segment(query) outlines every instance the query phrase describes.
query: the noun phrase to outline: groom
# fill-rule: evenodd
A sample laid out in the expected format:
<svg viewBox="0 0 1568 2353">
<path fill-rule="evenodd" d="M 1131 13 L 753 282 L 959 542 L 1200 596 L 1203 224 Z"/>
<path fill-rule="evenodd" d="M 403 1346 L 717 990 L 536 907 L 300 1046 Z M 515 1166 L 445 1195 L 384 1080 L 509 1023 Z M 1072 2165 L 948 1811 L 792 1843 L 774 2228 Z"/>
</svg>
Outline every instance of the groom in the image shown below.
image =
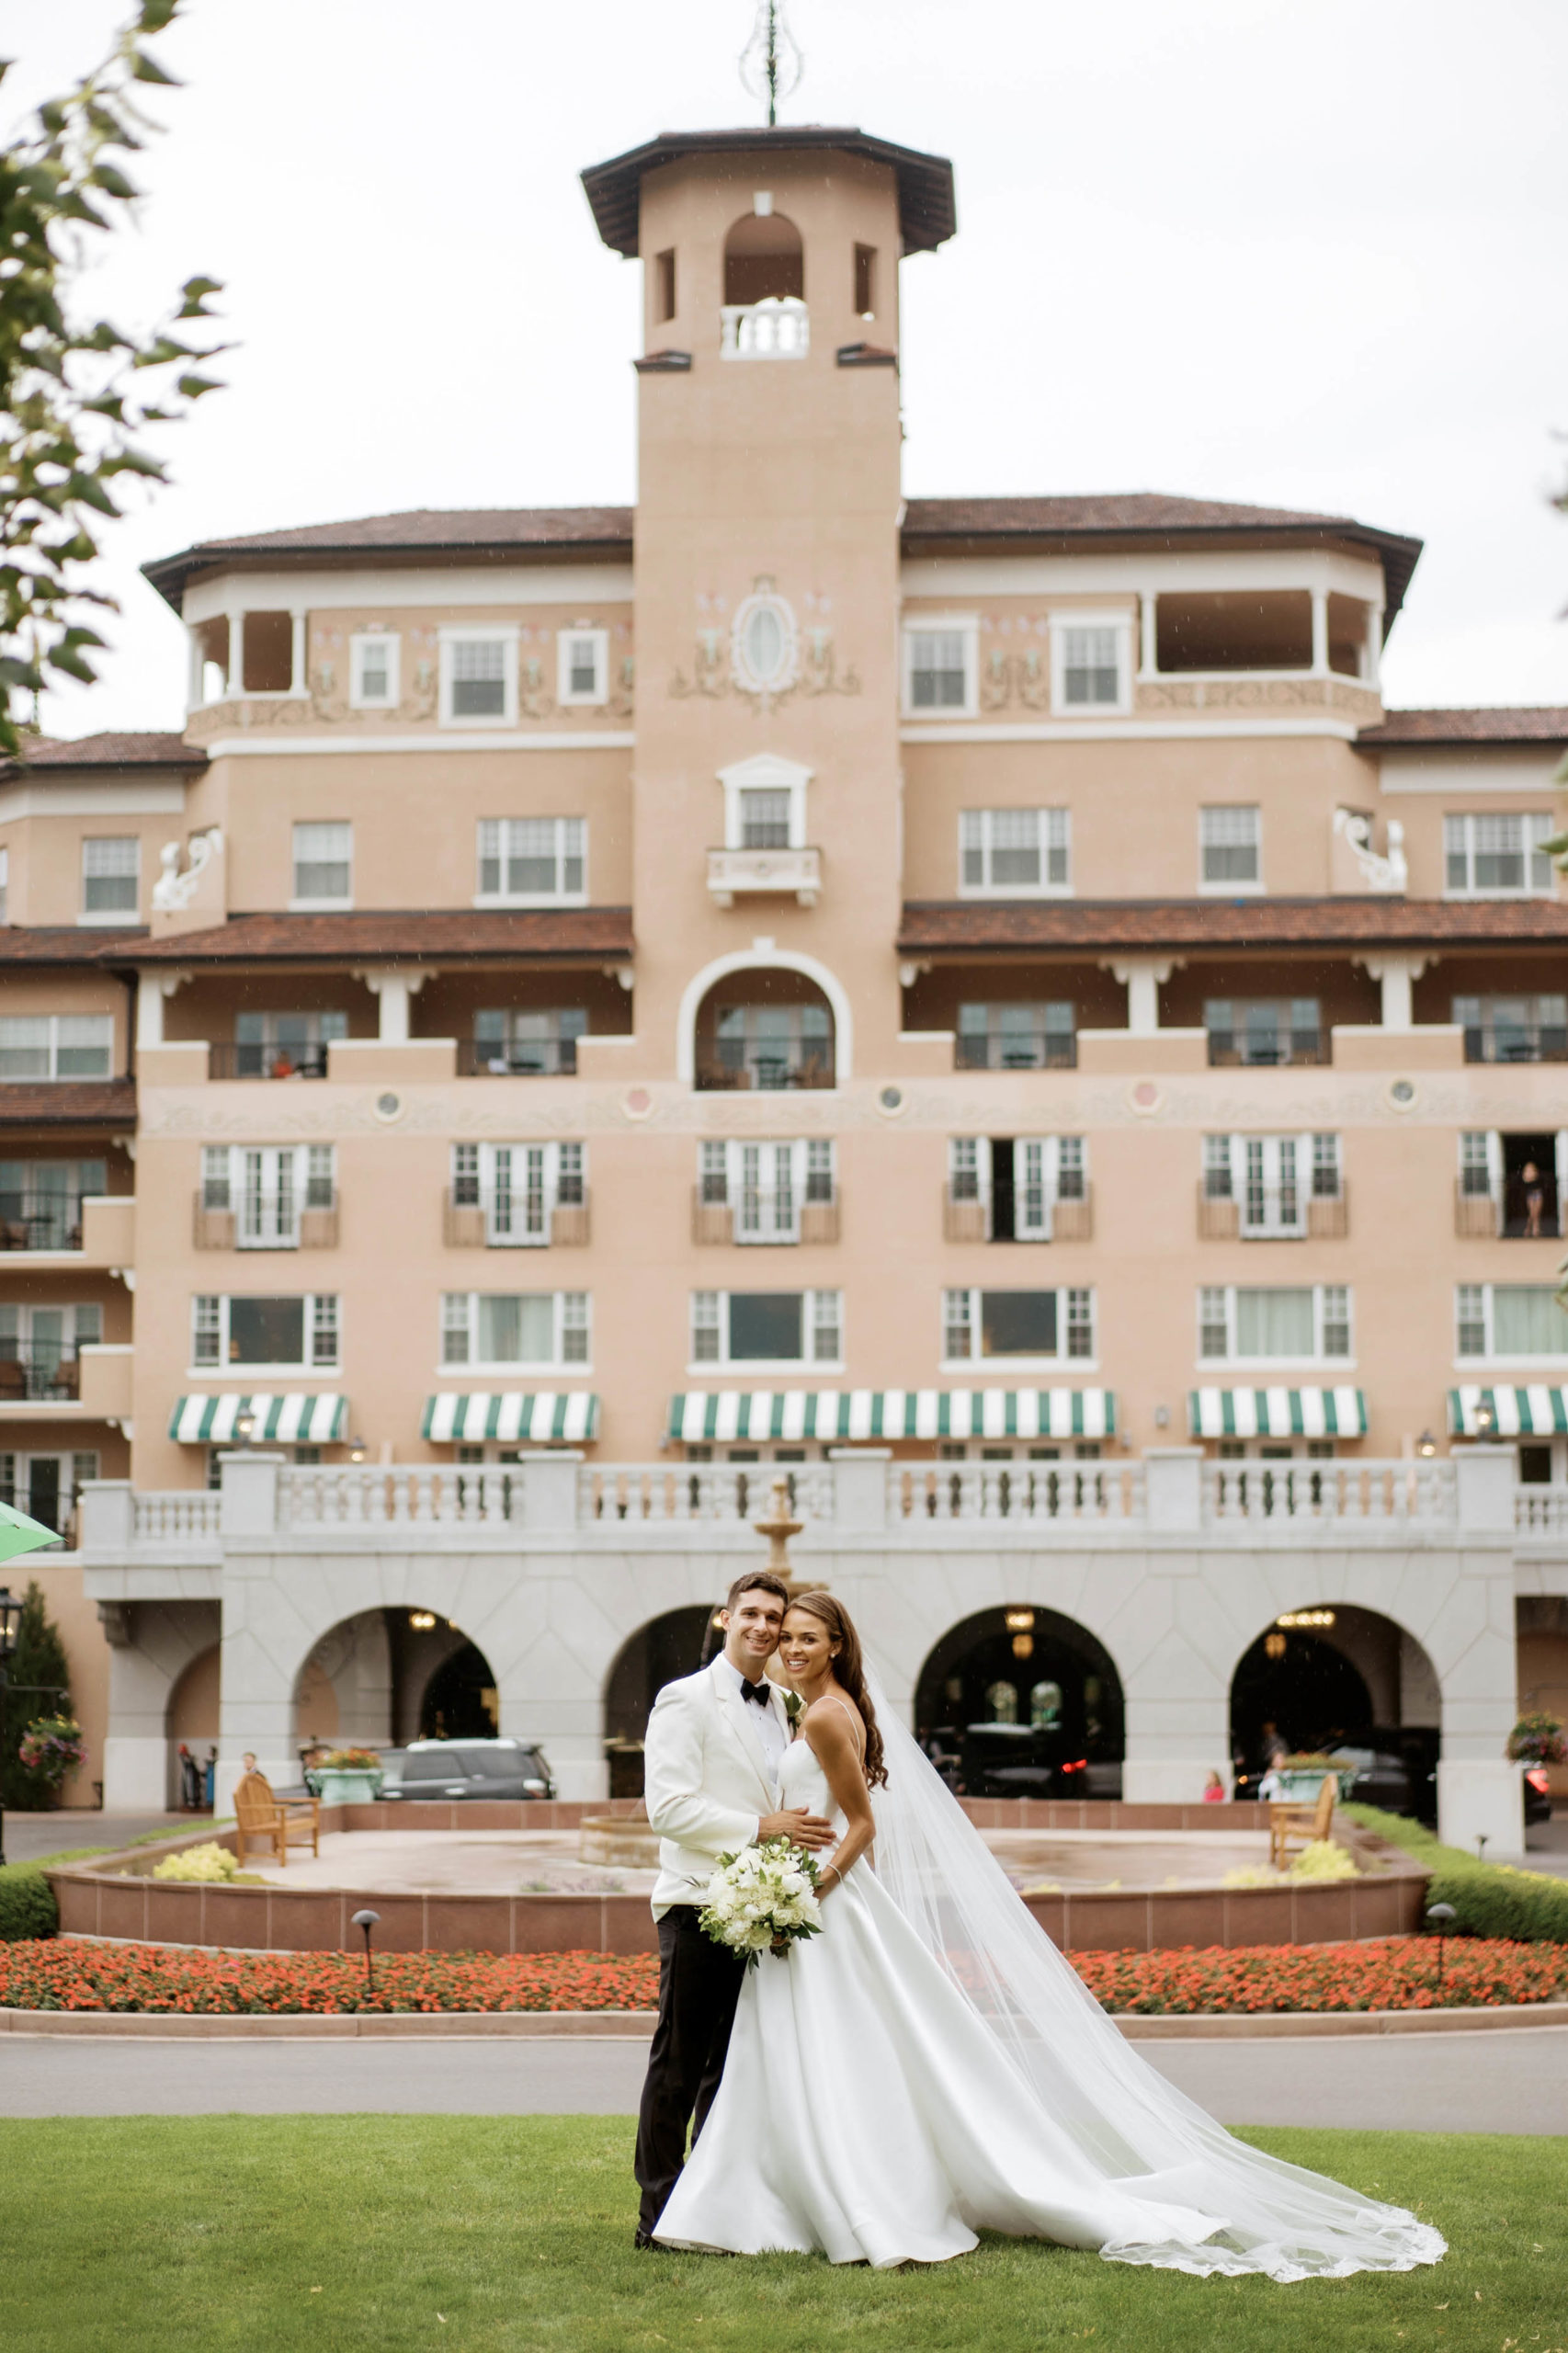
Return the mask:
<svg viewBox="0 0 1568 2353">
<path fill-rule="evenodd" d="M 766 1665 L 777 1647 L 790 1594 L 779 1577 L 760 1570 L 737 1578 L 719 1616 L 726 1635 L 723 1651 L 705 1671 L 665 1686 L 655 1700 L 645 1743 L 645 1796 L 649 1820 L 661 1837 L 660 1873 L 652 1899 L 662 1956 L 659 2006 L 640 2113 L 634 2168 L 642 2194 L 636 2246 L 645 2247 L 685 2164 L 688 2125 L 695 2141 L 719 2086 L 744 1966 L 744 1959 L 706 1938 L 698 1924 L 717 1856 L 781 1835 L 810 1849 L 832 1844 L 832 1825 L 803 1809 L 778 1812 L 775 1784 L 790 1733 L 782 1691 L 766 1679 Z"/>
</svg>

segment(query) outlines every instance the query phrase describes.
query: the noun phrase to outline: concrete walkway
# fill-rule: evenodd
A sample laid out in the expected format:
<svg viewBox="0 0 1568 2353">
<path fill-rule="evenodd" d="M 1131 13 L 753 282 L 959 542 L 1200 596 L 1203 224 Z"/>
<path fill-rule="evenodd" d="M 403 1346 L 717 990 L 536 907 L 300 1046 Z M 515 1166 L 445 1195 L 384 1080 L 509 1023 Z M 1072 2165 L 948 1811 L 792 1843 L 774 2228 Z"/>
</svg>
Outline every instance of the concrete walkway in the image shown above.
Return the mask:
<svg viewBox="0 0 1568 2353">
<path fill-rule="evenodd" d="M 42 1813 L 6 1812 L 3 1827 L 6 1860 L 17 1864 L 82 1847 L 111 1847 L 161 1829 L 191 1831 L 193 1842 L 208 1833 L 211 1820 L 210 1815 L 172 1813 L 107 1813 L 95 1810 L 63 1810 Z"/>
<path fill-rule="evenodd" d="M 239 2113 L 632 2114 L 646 2063 L 647 2040 L 316 2042 L 290 2039 L 255 2043 L 142 2041 L 96 2037 L 89 2040 L 10 2035 L 0 2039 L 0 2114 L 29 2117 Z M 1513 2030 L 1367 2039 L 1335 2038 L 1142 2045 L 1142 2056 L 1226 2123 L 1550 2134 L 1568 2131 L 1568 2027 Z"/>
</svg>

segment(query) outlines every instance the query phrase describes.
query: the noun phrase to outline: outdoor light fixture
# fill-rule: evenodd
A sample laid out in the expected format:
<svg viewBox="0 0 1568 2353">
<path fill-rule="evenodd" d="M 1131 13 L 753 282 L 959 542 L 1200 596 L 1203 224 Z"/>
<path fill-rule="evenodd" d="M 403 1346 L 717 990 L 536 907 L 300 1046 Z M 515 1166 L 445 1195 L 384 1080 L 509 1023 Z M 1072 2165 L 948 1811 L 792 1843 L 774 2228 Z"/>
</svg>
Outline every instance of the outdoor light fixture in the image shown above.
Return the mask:
<svg viewBox="0 0 1568 2353">
<path fill-rule="evenodd" d="M 248 1449 L 255 1430 L 256 1418 L 253 1410 L 247 1405 L 236 1414 L 233 1427 L 235 1436 L 243 1448 Z"/>
<path fill-rule="evenodd" d="M 352 1925 L 361 1929 L 365 1941 L 366 1983 L 368 1992 L 373 1992 L 373 1972 L 371 1952 L 371 1936 L 373 1928 L 379 1924 L 381 1915 L 373 1909 L 366 1908 L 352 1915 Z"/>
<path fill-rule="evenodd" d="M 1288 1646 L 1287 1638 L 1282 1632 L 1271 1631 L 1265 1637 L 1265 1645 L 1266 1656 L 1272 1660 L 1278 1660 L 1285 1656 Z"/>
<path fill-rule="evenodd" d="M 1428 1459 L 1434 1457 L 1437 1451 L 1437 1443 L 1429 1429 L 1424 1429 L 1416 1442 L 1416 1453 L 1420 1458 Z"/>
<path fill-rule="evenodd" d="M 1032 1655 L 1034 1645 L 1033 1634 L 1021 1632 L 1014 1635 L 1012 1642 L 1013 1655 L 1020 1659 L 1027 1659 Z"/>
<path fill-rule="evenodd" d="M 1317 1628 L 1332 1628 L 1335 1622 L 1335 1612 L 1330 1608 L 1280 1613 L 1275 1621 L 1277 1626 L 1287 1629 Z"/>
<path fill-rule="evenodd" d="M 356 1436 L 349 1441 L 348 1455 L 349 1461 L 353 1464 L 360 1464 L 367 1459 L 367 1443 L 362 1437 Z"/>
<path fill-rule="evenodd" d="M 1494 1436 L 1496 1429 L 1496 1415 L 1492 1404 L 1484 1398 L 1478 1403 L 1475 1413 L 1475 1434 L 1480 1440 L 1486 1440 Z"/>
<path fill-rule="evenodd" d="M 436 1614 L 426 1610 L 415 1610 L 410 1612 L 409 1622 L 411 1629 L 421 1631 L 427 1631 L 433 1629 L 437 1623 Z"/>
<path fill-rule="evenodd" d="M 1015 1633 L 1028 1633 L 1032 1631 L 1035 1624 L 1035 1612 L 1028 1608 L 1007 1609 L 1005 1613 L 1005 1622 L 1008 1631 Z"/>
<path fill-rule="evenodd" d="M 1457 1918 L 1457 1912 L 1453 1905 L 1441 1902 L 1428 1907 L 1426 1916 L 1428 1923 L 1436 1924 L 1438 1943 L 1437 1959 L 1437 1984 L 1440 1991 L 1443 1981 L 1444 1951 L 1444 1938 Z"/>
</svg>

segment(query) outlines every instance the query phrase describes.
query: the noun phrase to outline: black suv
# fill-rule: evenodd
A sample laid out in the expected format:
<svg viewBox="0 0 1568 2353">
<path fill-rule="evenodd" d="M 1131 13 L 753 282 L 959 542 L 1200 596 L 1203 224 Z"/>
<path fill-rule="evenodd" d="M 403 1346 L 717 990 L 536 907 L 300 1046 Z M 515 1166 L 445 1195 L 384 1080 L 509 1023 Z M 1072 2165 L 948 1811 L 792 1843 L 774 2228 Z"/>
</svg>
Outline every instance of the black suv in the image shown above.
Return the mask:
<svg viewBox="0 0 1568 2353">
<path fill-rule="evenodd" d="M 556 1787 L 540 1749 L 510 1738 L 486 1740 L 418 1741 L 401 1751 L 383 1755 L 382 1799 L 445 1802 L 472 1799 L 519 1801 L 553 1799 Z"/>
</svg>

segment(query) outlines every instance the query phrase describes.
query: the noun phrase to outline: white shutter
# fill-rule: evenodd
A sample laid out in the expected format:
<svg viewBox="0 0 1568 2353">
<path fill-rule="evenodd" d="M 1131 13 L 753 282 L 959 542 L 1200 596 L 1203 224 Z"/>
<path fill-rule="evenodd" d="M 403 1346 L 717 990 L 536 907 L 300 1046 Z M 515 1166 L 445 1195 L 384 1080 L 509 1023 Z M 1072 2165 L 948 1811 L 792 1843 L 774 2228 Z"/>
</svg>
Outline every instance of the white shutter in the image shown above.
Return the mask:
<svg viewBox="0 0 1568 2353">
<path fill-rule="evenodd" d="M 1560 1131 L 1555 1135 L 1555 1164 L 1559 1213 L 1558 1222 L 1560 1236 L 1568 1223 L 1568 1131 Z"/>
<path fill-rule="evenodd" d="M 1019 1241 L 1048 1241 L 1051 1238 L 1053 1205 L 1056 1198 L 1059 1172 L 1058 1139 L 1054 1137 L 1017 1139 L 1014 1144 L 1014 1235 Z"/>
<path fill-rule="evenodd" d="M 1501 1131 L 1491 1131 L 1487 1132 L 1486 1146 L 1489 1191 L 1496 1207 L 1499 1234 L 1504 1231 L 1505 1194 L 1503 1141 Z"/>
</svg>

